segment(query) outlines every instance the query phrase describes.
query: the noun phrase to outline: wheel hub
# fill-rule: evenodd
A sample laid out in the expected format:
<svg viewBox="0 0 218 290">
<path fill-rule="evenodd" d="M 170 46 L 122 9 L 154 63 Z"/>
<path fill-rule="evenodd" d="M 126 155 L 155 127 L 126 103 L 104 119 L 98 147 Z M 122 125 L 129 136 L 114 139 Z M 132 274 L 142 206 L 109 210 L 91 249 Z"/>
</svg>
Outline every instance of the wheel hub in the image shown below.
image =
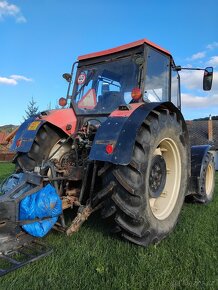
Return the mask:
<svg viewBox="0 0 218 290">
<path fill-rule="evenodd" d="M 149 182 L 149 193 L 150 197 L 154 198 L 158 198 L 161 194 L 162 193 L 165 186 L 166 180 L 166 164 L 164 158 L 160 155 L 155 155 L 152 160 L 150 169 Z"/>
</svg>

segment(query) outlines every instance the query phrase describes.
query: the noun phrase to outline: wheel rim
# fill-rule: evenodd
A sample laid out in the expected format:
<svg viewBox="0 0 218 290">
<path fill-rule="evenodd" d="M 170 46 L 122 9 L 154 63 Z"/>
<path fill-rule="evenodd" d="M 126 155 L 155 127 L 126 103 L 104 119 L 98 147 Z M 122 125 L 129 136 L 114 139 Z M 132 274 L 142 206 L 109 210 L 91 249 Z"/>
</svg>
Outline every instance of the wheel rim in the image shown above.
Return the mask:
<svg viewBox="0 0 218 290">
<path fill-rule="evenodd" d="M 63 144 L 66 140 L 64 139 L 60 139 L 62 140 L 58 140 L 58 142 L 52 147 L 50 152 L 49 154 L 49 158 L 58 160 L 59 162 L 61 158 L 67 151 L 68 153 L 70 149 L 70 145 L 68 143 L 64 144 Z"/>
<path fill-rule="evenodd" d="M 211 163 L 209 163 L 206 171 L 206 175 L 205 186 L 206 195 L 209 196 L 211 194 L 213 187 L 213 180 L 214 176 L 213 171 L 213 167 Z"/>
<path fill-rule="evenodd" d="M 70 151 L 70 147 L 69 143 L 63 144 L 65 141 L 65 139 L 60 139 L 51 149 L 50 153 L 49 154 L 49 158 L 57 160 L 59 163 L 61 159 L 64 154 Z M 49 168 L 47 175 L 50 176 L 51 176 L 51 171 Z"/>
<path fill-rule="evenodd" d="M 166 180 L 166 164 L 164 158 L 160 155 L 158 154 L 153 157 L 150 168 L 149 183 L 149 193 L 150 197 L 156 198 L 160 196 L 165 186 Z"/>
<path fill-rule="evenodd" d="M 178 147 L 176 143 L 170 138 L 165 138 L 161 140 L 161 141 L 155 150 L 154 149 L 153 155 L 161 155 L 166 163 L 166 179 L 164 188 L 161 194 L 156 198 L 150 196 L 149 201 L 150 207 L 153 214 L 157 219 L 162 220 L 166 219 L 170 215 L 174 208 L 176 204 L 178 197 L 180 189 L 181 177 L 181 159 Z"/>
</svg>

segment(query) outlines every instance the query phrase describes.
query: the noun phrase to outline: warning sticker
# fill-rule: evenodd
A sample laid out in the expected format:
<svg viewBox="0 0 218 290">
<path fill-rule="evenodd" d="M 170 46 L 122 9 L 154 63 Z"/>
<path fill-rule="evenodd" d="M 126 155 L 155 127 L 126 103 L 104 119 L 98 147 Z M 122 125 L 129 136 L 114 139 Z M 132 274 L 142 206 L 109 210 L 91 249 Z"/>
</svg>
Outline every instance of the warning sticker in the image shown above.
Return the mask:
<svg viewBox="0 0 218 290">
<path fill-rule="evenodd" d="M 90 89 L 82 98 L 78 103 L 78 107 L 80 108 L 89 109 L 94 109 L 97 103 L 95 90 L 94 89 Z"/>
<path fill-rule="evenodd" d="M 81 85 L 84 84 L 86 79 L 86 74 L 83 72 L 82 71 L 78 77 L 77 82 L 80 86 Z"/>
<path fill-rule="evenodd" d="M 41 122 L 42 121 L 35 121 L 33 122 L 29 125 L 27 130 L 33 131 L 36 130 Z"/>
</svg>

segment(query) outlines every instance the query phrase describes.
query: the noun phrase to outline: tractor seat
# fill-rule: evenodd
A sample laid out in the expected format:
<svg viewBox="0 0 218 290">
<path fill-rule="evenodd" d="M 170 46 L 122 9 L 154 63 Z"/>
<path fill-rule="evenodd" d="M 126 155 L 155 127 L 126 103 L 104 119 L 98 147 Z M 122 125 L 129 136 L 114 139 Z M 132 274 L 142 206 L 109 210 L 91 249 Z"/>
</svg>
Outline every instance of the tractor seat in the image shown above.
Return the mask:
<svg viewBox="0 0 218 290">
<path fill-rule="evenodd" d="M 105 110 L 109 111 L 113 111 L 114 110 L 120 105 L 125 103 L 124 99 L 121 93 L 116 91 L 108 91 L 110 92 L 105 92 L 103 95 L 99 96 L 98 105 L 97 105 L 99 109 L 102 108 L 102 109 L 105 108 Z"/>
</svg>

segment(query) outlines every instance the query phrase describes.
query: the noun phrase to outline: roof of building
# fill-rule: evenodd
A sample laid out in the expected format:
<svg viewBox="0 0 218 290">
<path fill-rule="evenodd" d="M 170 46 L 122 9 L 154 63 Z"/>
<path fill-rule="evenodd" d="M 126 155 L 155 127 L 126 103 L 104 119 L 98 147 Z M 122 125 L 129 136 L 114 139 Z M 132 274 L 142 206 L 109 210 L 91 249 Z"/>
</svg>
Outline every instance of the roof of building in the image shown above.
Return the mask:
<svg viewBox="0 0 218 290">
<path fill-rule="evenodd" d="M 139 46 L 145 43 L 165 53 L 169 55 L 171 55 L 170 52 L 150 41 L 146 39 L 142 39 L 140 40 L 123 45 L 110 49 L 105 50 L 88 54 L 84 55 L 78 57 L 78 60 L 83 60 L 96 57 L 102 56 L 118 52 L 131 48 Z"/>
<path fill-rule="evenodd" d="M 5 142 L 6 133 L 4 132 L 0 132 L 0 144 Z"/>
<path fill-rule="evenodd" d="M 215 150 L 218 150 L 218 120 L 213 120 L 212 123 L 213 128 L 212 132 L 213 136 L 213 141 L 210 141 L 208 137 L 208 121 L 186 121 L 189 133 L 191 146 L 192 145 L 200 145 L 211 144 Z"/>
</svg>

